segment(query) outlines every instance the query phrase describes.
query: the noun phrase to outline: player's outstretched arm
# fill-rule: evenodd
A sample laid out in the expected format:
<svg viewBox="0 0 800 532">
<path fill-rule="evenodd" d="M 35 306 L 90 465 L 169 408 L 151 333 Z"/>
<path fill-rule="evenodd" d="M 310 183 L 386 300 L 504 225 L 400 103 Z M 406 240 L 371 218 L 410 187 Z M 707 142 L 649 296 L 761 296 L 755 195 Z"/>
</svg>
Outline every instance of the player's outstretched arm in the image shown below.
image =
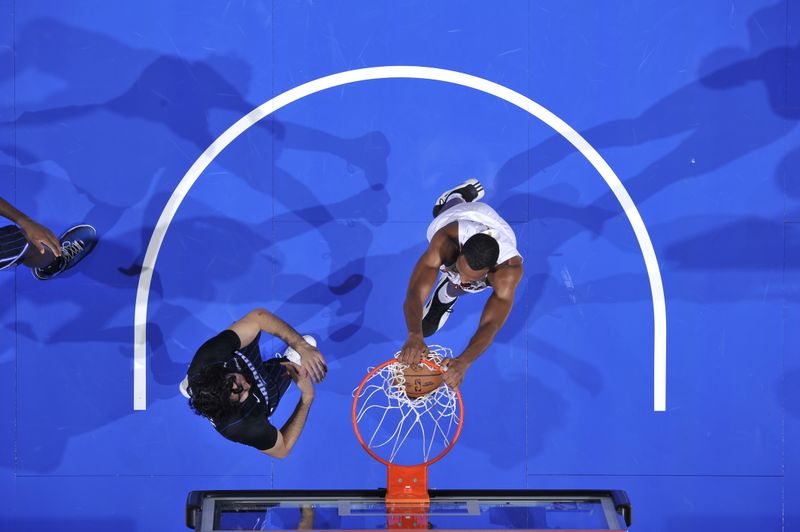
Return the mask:
<svg viewBox="0 0 800 532">
<path fill-rule="evenodd" d="M 431 241 L 427 249 L 417 262 L 412 272 L 409 282 L 403 308 L 408 334 L 407 338 L 401 350 L 399 360 L 404 363 L 411 364 L 419 363 L 427 349 L 422 332 L 422 318 L 424 302 L 433 287 L 437 277 L 439 268 L 442 263 L 442 246 L 446 238 L 444 234 L 437 233 Z"/>
<path fill-rule="evenodd" d="M 303 363 L 303 369 L 308 371 L 314 382 L 319 382 L 325 377 L 327 370 L 326 361 L 318 349 L 307 342 L 300 334 L 284 321 L 270 312 L 260 307 L 250 312 L 230 327 L 239 337 L 242 345 L 248 345 L 254 340 L 261 330 L 281 339 L 298 352 Z"/>
<path fill-rule="evenodd" d="M 488 299 L 481 316 L 478 328 L 466 348 L 459 357 L 452 359 L 445 359 L 443 366 L 446 370 L 443 379 L 448 386 L 454 389 L 459 387 L 469 366 L 489 347 L 507 319 L 512 309 L 516 290 L 522 275 L 522 268 L 521 264 L 496 273 L 493 280 L 493 292 Z"/>
</svg>

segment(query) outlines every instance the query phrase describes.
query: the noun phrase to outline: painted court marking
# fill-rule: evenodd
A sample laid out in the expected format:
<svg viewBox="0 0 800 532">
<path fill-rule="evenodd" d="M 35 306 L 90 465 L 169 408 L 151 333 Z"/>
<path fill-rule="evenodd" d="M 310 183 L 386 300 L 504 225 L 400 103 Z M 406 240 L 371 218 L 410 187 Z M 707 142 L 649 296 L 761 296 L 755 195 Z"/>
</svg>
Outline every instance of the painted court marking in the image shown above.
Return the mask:
<svg viewBox="0 0 800 532">
<path fill-rule="evenodd" d="M 287 91 L 264 103 L 237 121 L 221 135 L 203 152 L 181 180 L 162 211 L 147 247 L 137 289 L 134 323 L 134 410 L 146 410 L 146 329 L 149 292 L 156 260 L 167 230 L 182 201 L 201 174 L 220 152 L 250 127 L 276 111 L 300 99 L 324 90 L 362 81 L 382 79 L 405 78 L 439 81 L 471 88 L 499 98 L 529 113 L 549 126 L 571 143 L 592 165 L 606 182 L 618 200 L 633 229 L 643 255 L 651 289 L 654 317 L 654 356 L 653 403 L 654 411 L 666 411 L 666 314 L 663 284 L 655 252 L 645 225 L 632 199 L 615 173 L 599 154 L 581 135 L 553 113 L 523 95 L 496 83 L 474 76 L 454 71 L 430 67 L 408 66 L 385 66 L 352 70 L 323 77 L 303 84 Z"/>
</svg>

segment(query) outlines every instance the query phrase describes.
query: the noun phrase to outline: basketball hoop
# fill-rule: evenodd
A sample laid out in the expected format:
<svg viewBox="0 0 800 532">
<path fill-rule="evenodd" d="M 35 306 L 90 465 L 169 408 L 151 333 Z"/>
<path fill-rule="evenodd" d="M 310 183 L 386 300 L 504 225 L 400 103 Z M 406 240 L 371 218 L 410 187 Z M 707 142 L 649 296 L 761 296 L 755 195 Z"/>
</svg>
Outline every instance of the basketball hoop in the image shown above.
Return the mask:
<svg viewBox="0 0 800 532">
<path fill-rule="evenodd" d="M 460 393 L 443 383 L 435 389 L 421 396 L 407 393 L 405 371 L 410 367 L 396 360 L 399 351 L 394 358 L 370 370 L 353 394 L 352 417 L 354 430 L 359 442 L 368 454 L 388 467 L 386 506 L 397 519 L 389 523 L 391 527 L 424 528 L 427 523 L 417 523 L 413 517 L 428 506 L 427 468 L 447 454 L 459 438 L 463 424 L 463 401 Z M 429 352 L 421 363 L 440 375 L 444 373 L 440 363 L 446 358 L 452 357 L 452 350 L 439 346 L 429 346 Z"/>
</svg>

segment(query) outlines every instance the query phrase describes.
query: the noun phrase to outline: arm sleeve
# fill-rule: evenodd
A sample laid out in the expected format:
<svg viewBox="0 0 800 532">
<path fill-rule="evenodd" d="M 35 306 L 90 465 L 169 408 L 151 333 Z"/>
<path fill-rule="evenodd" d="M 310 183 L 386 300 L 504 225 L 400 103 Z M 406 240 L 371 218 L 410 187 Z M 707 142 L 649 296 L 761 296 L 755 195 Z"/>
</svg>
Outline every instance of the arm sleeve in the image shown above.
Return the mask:
<svg viewBox="0 0 800 532">
<path fill-rule="evenodd" d="M 224 430 L 223 435 L 230 440 L 250 446 L 262 451 L 270 449 L 275 446 L 278 436 L 278 430 L 264 418 L 250 418 L 243 421 Z"/>
</svg>

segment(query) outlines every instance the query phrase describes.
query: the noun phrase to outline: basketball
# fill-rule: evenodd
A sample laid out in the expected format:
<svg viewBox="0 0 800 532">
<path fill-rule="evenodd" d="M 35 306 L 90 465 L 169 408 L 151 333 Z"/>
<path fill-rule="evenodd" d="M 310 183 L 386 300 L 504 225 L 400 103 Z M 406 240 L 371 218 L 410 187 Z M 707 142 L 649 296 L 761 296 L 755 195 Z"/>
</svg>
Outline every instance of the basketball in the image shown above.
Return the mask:
<svg viewBox="0 0 800 532">
<path fill-rule="evenodd" d="M 442 374 L 438 371 L 425 364 L 408 366 L 403 371 L 405 378 L 405 392 L 408 397 L 414 399 L 421 397 L 438 388 L 442 382 Z"/>
</svg>

